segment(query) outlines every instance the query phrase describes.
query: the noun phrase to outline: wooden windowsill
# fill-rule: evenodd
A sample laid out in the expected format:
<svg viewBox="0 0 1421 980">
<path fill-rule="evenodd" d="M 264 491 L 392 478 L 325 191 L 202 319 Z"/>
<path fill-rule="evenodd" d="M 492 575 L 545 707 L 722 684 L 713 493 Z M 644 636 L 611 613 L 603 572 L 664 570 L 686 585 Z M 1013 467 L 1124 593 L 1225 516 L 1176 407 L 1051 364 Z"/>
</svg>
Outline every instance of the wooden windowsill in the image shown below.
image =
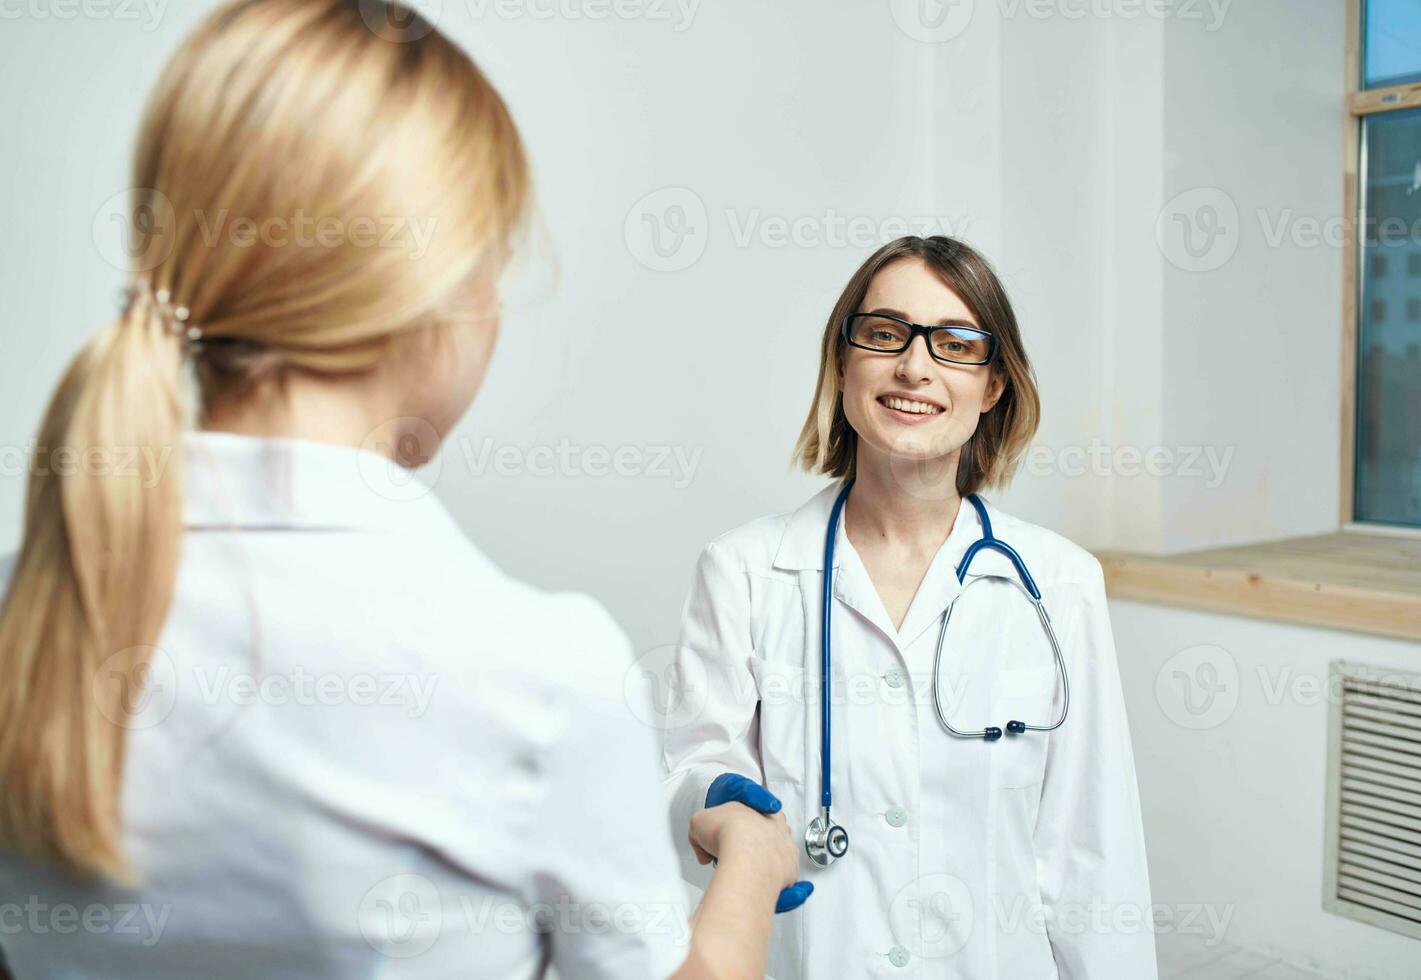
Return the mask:
<svg viewBox="0 0 1421 980">
<path fill-rule="evenodd" d="M 1417 640 L 1421 640 L 1421 537 L 1396 536 L 1348 530 L 1329 534 L 1157 557 L 1120 551 L 1098 552 L 1110 596 Z"/>
</svg>

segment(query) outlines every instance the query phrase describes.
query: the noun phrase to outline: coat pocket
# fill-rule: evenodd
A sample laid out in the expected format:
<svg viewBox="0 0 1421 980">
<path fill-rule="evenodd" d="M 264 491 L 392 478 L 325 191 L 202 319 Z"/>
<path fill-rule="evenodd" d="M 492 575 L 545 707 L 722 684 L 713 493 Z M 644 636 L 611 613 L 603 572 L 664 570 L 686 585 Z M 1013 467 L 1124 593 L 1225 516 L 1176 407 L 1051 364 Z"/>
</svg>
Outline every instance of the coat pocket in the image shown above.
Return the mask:
<svg viewBox="0 0 1421 980">
<path fill-rule="evenodd" d="M 1048 666 L 998 671 L 996 679 L 996 694 L 994 700 L 994 716 L 990 724 L 1003 727 L 1003 737 L 986 748 L 992 755 L 997 785 L 1001 788 L 1013 788 L 1037 785 L 1043 781 L 1048 733 L 1035 731 L 1014 734 L 1005 731 L 1007 722 L 1016 719 L 1028 725 L 1048 725 L 1055 721 L 1058 673 Z"/>
<path fill-rule="evenodd" d="M 805 725 L 811 708 L 817 711 L 817 688 L 812 691 L 807 687 L 812 681 L 803 667 L 782 662 L 768 661 L 754 656 L 751 666 L 759 696 L 759 748 L 766 783 L 779 782 L 802 786 L 806 769 L 805 742 Z"/>
</svg>

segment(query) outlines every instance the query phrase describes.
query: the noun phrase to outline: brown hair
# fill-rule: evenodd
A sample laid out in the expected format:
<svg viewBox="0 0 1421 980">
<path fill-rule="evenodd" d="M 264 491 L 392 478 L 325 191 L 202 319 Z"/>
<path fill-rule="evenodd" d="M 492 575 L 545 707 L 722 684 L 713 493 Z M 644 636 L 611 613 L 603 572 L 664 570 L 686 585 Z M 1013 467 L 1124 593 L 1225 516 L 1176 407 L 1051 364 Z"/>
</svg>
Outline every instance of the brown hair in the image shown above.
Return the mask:
<svg viewBox="0 0 1421 980">
<path fill-rule="evenodd" d="M 844 318 L 860 309 L 874 276 L 889 263 L 913 256 L 925 262 L 969 308 L 982 328 L 996 337 L 997 353 L 990 370 L 1006 379 L 1003 393 L 993 408 L 981 418 L 975 431 L 961 449 L 955 487 L 962 496 L 989 486 L 1004 486 L 1010 479 L 1039 425 L 1040 405 L 1036 384 L 1012 307 L 1002 285 L 986 259 L 965 243 L 946 236 L 921 237 L 907 236 L 878 248 L 853 274 L 830 314 L 822 335 L 820 372 L 811 408 L 793 452 L 792 461 L 805 470 L 842 478 L 854 476 L 858 436 L 847 422 L 842 403 L 843 358 L 845 353 L 841 330 Z"/>
<path fill-rule="evenodd" d="M 119 678 L 142 678 L 174 593 L 181 533 L 183 424 L 216 395 L 292 369 L 329 376 L 369 370 L 414 339 L 436 335 L 450 304 L 502 263 L 529 193 L 522 141 L 501 98 L 466 54 L 418 15 L 382 0 L 235 0 L 207 15 L 171 58 L 151 97 L 139 132 L 128 233 L 137 244 L 128 308 L 90 340 L 70 364 L 45 413 L 28 490 L 23 542 L 0 616 L 0 846 L 81 872 L 124 877 L 119 805 L 129 704 Z M 435 232 L 420 255 L 335 234 L 303 242 L 234 243 L 235 222 L 281 221 L 306 214 L 353 233 L 377 220 L 422 221 Z M 37 456 L 48 447 L 77 452 L 142 449 L 139 475 L 50 468 Z M 196 354 L 197 405 L 184 375 L 183 337 L 166 316 L 201 325 L 202 351 Z"/>
</svg>

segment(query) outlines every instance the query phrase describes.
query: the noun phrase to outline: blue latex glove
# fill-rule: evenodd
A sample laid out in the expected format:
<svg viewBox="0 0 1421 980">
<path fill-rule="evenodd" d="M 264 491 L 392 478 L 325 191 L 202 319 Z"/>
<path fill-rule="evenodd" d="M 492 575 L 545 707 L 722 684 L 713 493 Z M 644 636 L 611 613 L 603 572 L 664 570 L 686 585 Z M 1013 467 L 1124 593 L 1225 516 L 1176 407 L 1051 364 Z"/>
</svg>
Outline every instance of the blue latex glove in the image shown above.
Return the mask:
<svg viewBox="0 0 1421 980">
<path fill-rule="evenodd" d="M 716 778 L 709 787 L 706 795 L 705 806 L 709 808 L 729 802 L 739 802 L 763 814 L 775 814 L 782 808 L 781 802 L 763 786 L 739 774 L 725 773 Z M 781 891 L 776 904 L 775 913 L 791 911 L 804 903 L 815 888 L 810 881 L 800 881 Z"/>
</svg>

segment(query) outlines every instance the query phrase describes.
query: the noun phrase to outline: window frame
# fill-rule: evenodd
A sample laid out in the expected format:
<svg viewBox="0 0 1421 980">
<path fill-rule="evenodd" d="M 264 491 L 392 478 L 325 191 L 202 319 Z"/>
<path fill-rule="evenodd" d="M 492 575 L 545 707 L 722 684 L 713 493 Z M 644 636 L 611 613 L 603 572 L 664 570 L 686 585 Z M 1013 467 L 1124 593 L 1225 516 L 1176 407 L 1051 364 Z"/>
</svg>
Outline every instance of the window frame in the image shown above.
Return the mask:
<svg viewBox="0 0 1421 980">
<path fill-rule="evenodd" d="M 1421 528 L 1355 520 L 1356 439 L 1358 391 L 1358 349 L 1362 286 L 1365 281 L 1360 223 L 1362 134 L 1363 121 L 1371 116 L 1421 107 L 1421 81 L 1401 85 L 1363 89 L 1363 34 L 1367 0 L 1348 0 L 1346 43 L 1346 109 L 1344 121 L 1343 212 L 1351 229 L 1344 246 L 1342 291 L 1341 412 L 1339 523 L 1343 529 L 1421 537 Z"/>
</svg>

